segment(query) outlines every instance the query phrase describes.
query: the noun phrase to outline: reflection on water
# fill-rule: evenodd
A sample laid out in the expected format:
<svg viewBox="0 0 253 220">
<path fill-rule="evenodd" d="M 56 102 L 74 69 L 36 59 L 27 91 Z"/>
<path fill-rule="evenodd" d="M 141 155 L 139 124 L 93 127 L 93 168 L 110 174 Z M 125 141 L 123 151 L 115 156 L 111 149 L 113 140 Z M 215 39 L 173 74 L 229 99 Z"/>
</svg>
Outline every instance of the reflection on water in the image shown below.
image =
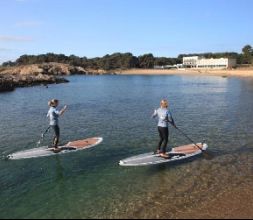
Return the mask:
<svg viewBox="0 0 253 220">
<path fill-rule="evenodd" d="M 21 150 L 33 148 L 38 140 L 41 132 L 47 128 L 47 122 L 45 116 L 47 112 L 47 101 L 55 97 L 61 99 L 61 105 L 70 105 L 67 113 L 61 118 L 62 142 L 93 136 L 104 136 L 104 142 L 94 149 L 63 156 L 17 161 L 0 161 L 0 218 L 123 218 L 131 217 L 140 218 L 177 217 L 180 213 L 189 211 L 221 195 L 230 187 L 252 182 L 253 142 L 253 122 L 252 118 L 253 104 L 253 82 L 248 79 L 213 77 L 147 76 L 113 76 L 81 77 L 70 77 L 71 83 L 52 86 L 48 88 L 40 87 L 18 89 L 14 92 L 0 95 L 0 154 L 5 155 Z M 161 98 L 168 98 L 178 127 L 179 127 L 197 142 L 206 139 L 210 147 L 209 153 L 215 157 L 210 160 L 201 157 L 181 163 L 159 166 L 136 168 L 123 168 L 118 166 L 118 160 L 131 156 L 153 150 L 157 143 L 156 122 L 150 118 L 154 108 L 158 107 Z M 186 139 L 175 130 L 171 129 L 170 147 L 187 143 Z M 51 140 L 51 133 L 45 138 L 45 144 Z"/>
</svg>

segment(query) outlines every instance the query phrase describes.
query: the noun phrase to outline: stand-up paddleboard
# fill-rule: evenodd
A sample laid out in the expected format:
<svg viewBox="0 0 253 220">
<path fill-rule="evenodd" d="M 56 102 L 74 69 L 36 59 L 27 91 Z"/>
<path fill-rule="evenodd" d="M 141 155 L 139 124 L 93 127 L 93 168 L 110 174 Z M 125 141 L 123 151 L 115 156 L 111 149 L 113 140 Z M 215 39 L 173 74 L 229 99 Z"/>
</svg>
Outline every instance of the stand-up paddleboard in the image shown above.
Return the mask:
<svg viewBox="0 0 253 220">
<path fill-rule="evenodd" d="M 70 142 L 63 146 L 59 146 L 59 151 L 58 149 L 57 153 L 53 151 L 53 149 L 43 146 L 45 147 L 36 148 L 28 150 L 18 152 L 7 156 L 7 159 L 14 160 L 27 159 L 31 158 L 46 157 L 55 155 L 62 154 L 79 151 L 91 148 L 96 146 L 100 144 L 103 140 L 103 138 L 99 137 L 95 137 L 93 138 L 89 138 L 87 139 Z"/>
<path fill-rule="evenodd" d="M 122 160 L 119 163 L 119 165 L 124 166 L 143 166 L 159 164 L 173 162 L 187 159 L 201 154 L 203 149 L 203 151 L 207 150 L 208 146 L 207 144 L 198 143 L 197 146 L 193 144 L 186 145 L 178 147 L 172 149 L 172 151 L 168 152 L 169 158 L 167 159 L 162 158 L 159 154 L 154 154 L 153 152 L 139 155 Z"/>
</svg>

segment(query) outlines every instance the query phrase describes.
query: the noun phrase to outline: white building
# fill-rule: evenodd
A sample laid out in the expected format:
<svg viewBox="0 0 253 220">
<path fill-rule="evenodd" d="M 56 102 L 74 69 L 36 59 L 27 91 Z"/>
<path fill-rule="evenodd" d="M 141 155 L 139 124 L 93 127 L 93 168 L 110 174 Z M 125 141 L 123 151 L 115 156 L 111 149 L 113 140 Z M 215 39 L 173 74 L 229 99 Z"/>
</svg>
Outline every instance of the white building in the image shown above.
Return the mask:
<svg viewBox="0 0 253 220">
<path fill-rule="evenodd" d="M 198 56 L 193 56 L 191 57 L 183 57 L 183 63 L 184 67 L 196 68 L 197 66 L 197 62 L 199 58 Z"/>
<path fill-rule="evenodd" d="M 192 68 L 204 68 L 213 69 L 211 68 L 220 69 L 226 69 L 235 67 L 237 63 L 236 64 L 236 59 L 226 58 L 222 58 L 216 59 L 212 58 L 210 59 L 200 58 L 197 56 L 193 56 L 195 57 L 183 57 L 183 64 L 185 67 Z"/>
</svg>

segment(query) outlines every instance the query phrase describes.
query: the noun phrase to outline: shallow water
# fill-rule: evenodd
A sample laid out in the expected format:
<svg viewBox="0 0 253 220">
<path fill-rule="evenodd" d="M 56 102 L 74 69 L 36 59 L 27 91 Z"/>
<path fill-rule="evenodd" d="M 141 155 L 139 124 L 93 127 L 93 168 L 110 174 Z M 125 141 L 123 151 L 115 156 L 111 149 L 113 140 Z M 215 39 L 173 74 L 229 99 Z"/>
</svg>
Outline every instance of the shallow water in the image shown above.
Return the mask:
<svg viewBox="0 0 253 220">
<path fill-rule="evenodd" d="M 64 143 L 70 140 L 81 139 L 92 136 L 102 136 L 105 142 L 90 150 L 67 155 L 17 161 L 8 161 L 0 160 L 0 218 L 146 218 L 177 217 L 178 214 L 197 207 L 204 202 L 212 200 L 231 186 L 235 186 L 252 181 L 253 167 L 253 83 L 252 79 L 192 76 L 75 76 L 69 78 L 71 83 L 43 87 L 23 88 L 11 93 L 0 94 L 0 152 L 2 156 L 19 151 L 35 147 L 40 135 L 47 127 L 47 100 L 54 98 L 61 99 L 61 105 L 66 104 L 70 107 L 60 122 L 62 135 L 60 140 Z M 208 152 L 213 158 L 200 157 L 181 163 L 139 168 L 123 168 L 118 166 L 118 161 L 127 157 L 154 150 L 158 139 L 155 121 L 151 119 L 151 115 L 163 97 L 169 99 L 176 124 L 197 142 L 206 139 L 210 148 Z M 171 147 L 189 142 L 171 127 Z M 44 143 L 48 145 L 52 134 L 48 134 Z"/>
</svg>

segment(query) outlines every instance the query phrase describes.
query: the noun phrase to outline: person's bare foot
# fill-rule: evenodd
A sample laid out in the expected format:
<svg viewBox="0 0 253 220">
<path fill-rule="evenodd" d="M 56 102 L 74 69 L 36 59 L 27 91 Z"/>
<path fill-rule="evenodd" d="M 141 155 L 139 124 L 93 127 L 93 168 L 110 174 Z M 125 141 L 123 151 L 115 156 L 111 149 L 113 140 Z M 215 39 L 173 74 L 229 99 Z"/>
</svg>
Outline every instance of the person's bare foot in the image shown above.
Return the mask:
<svg viewBox="0 0 253 220">
<path fill-rule="evenodd" d="M 156 150 L 155 153 L 156 154 L 160 154 L 161 153 L 160 150 Z"/>
<path fill-rule="evenodd" d="M 169 155 L 168 155 L 164 153 L 160 153 L 160 157 L 161 157 L 165 159 L 169 159 L 170 158 Z"/>
</svg>

